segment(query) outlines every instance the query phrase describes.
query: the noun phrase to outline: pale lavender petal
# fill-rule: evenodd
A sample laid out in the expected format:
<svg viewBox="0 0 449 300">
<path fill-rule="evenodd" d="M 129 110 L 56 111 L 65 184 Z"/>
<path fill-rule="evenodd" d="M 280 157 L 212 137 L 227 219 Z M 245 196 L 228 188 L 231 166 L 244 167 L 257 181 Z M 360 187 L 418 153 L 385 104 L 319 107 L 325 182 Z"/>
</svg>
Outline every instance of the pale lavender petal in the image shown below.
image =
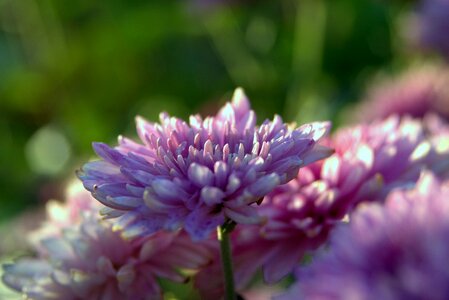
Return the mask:
<svg viewBox="0 0 449 300">
<path fill-rule="evenodd" d="M 248 187 L 248 191 L 255 197 L 259 198 L 262 197 L 272 191 L 275 187 L 279 185 L 281 181 L 280 180 L 279 176 L 275 173 L 273 173 L 259 178 L 258 180 Z"/>
<path fill-rule="evenodd" d="M 201 191 L 201 198 L 204 203 L 209 206 L 217 205 L 218 204 L 222 203 L 223 200 L 225 196 L 225 194 L 221 189 L 214 187 L 204 187 Z"/>
<path fill-rule="evenodd" d="M 214 180 L 214 176 L 211 170 L 208 168 L 195 163 L 194 163 L 189 167 L 188 171 L 188 175 L 190 180 L 195 184 L 200 187 L 208 186 L 212 185 Z"/>
</svg>

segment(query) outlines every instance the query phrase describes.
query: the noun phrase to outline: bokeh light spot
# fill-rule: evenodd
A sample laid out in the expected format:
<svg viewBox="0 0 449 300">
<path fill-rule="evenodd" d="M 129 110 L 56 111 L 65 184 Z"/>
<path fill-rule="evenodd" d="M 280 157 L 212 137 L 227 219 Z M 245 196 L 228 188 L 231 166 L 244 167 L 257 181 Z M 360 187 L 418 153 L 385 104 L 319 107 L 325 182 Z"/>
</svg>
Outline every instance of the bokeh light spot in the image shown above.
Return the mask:
<svg viewBox="0 0 449 300">
<path fill-rule="evenodd" d="M 45 175 L 55 175 L 59 173 L 63 170 L 70 158 L 71 154 L 71 148 L 65 136 L 58 130 L 51 126 L 44 126 L 37 131 L 28 141 L 25 150 L 26 155 L 29 166 L 34 172 Z"/>
</svg>

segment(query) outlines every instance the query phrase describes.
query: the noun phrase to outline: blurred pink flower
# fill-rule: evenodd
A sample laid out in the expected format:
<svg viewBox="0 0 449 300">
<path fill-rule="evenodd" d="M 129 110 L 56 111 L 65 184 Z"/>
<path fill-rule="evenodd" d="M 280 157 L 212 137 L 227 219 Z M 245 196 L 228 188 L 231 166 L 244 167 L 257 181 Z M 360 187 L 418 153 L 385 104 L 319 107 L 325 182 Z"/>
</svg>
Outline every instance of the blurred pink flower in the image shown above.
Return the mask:
<svg viewBox="0 0 449 300">
<path fill-rule="evenodd" d="M 28 235 L 28 239 L 34 247 L 40 247 L 40 239 L 61 236 L 63 227 L 64 228 L 77 225 L 82 220 L 82 215 L 86 213 L 99 215 L 99 211 L 103 206 L 91 196 L 89 192 L 85 190 L 81 182 L 77 180 L 68 184 L 65 194 L 66 201 L 62 202 L 57 200 L 49 200 L 46 204 L 46 212 L 47 218 L 39 229 L 32 231 Z"/>
<path fill-rule="evenodd" d="M 312 299 L 344 300 L 348 299 L 371 300 L 383 299 L 388 300 L 425 299 L 444 300 L 449 298 L 449 273 L 447 269 L 449 262 L 449 185 L 440 183 L 431 173 L 424 173 L 413 190 L 399 189 L 388 195 L 385 206 L 374 203 L 363 205 L 354 212 L 348 225 L 339 226 L 332 234 L 329 251 L 320 254 L 310 265 L 297 269 L 297 281 L 286 294 L 275 299 L 283 300 Z"/>
<path fill-rule="evenodd" d="M 362 122 L 367 122 L 388 117 L 395 114 L 401 115 L 409 115 L 413 117 L 422 118 L 429 113 L 437 114 L 447 120 L 449 119 L 449 71 L 442 68 L 428 65 L 418 68 L 413 68 L 397 78 L 385 78 L 383 81 L 375 83 L 369 90 L 365 100 L 355 111 L 355 119 Z"/>
<path fill-rule="evenodd" d="M 335 149 L 335 154 L 321 162 L 316 163 L 301 170 L 297 179 L 276 189 L 268 195 L 258 210 L 261 215 L 266 217 L 268 221 L 260 227 L 260 236 L 264 241 L 269 242 L 269 246 L 264 248 L 264 253 L 270 253 L 263 262 L 265 279 L 269 282 L 277 281 L 291 271 L 293 266 L 300 260 L 306 251 L 315 250 L 327 240 L 330 230 L 339 223 L 361 202 L 374 201 L 382 201 L 391 190 L 399 186 L 414 185 L 422 169 L 427 168 L 444 177 L 449 176 L 449 134 L 431 135 L 426 134 L 424 125 L 421 121 L 393 116 L 383 121 L 379 121 L 369 125 L 358 125 L 341 130 L 334 135 L 330 143 Z"/>
<path fill-rule="evenodd" d="M 196 269 L 210 262 L 211 255 L 205 243 L 193 243 L 185 232 L 158 232 L 149 237 L 130 240 L 124 238 L 120 231 L 115 231 L 110 220 L 101 220 L 98 213 L 100 206 L 87 191 L 79 190 L 69 196 L 65 204 L 48 203 L 49 219 L 34 235 L 34 243 L 40 242 L 35 249 L 37 253 L 37 258 L 20 258 L 15 263 L 4 266 L 3 280 L 6 285 L 22 293 L 28 299 L 94 300 L 99 299 L 119 300 L 162 299 L 162 292 L 156 279 L 164 278 L 177 282 L 184 282 L 188 279 L 178 269 Z"/>
</svg>

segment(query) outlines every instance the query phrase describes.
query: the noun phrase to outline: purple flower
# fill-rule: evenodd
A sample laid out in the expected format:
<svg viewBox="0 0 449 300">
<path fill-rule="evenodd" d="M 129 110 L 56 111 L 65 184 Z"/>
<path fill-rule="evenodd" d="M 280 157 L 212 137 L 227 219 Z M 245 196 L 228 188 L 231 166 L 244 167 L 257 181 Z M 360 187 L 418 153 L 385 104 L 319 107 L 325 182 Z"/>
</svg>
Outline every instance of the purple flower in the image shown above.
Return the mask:
<svg viewBox="0 0 449 300">
<path fill-rule="evenodd" d="M 297 281 L 288 293 L 278 298 L 279 300 L 300 299 L 358 299 L 362 300 L 379 299 L 393 300 L 402 299 L 449 299 L 449 272 L 447 268 L 449 262 L 449 185 L 439 183 L 430 172 L 422 176 L 414 190 L 396 190 L 388 196 L 385 206 L 375 203 L 363 206 L 356 210 L 352 216 L 349 225 L 341 225 L 332 235 L 329 251 L 321 254 L 308 266 L 297 271 Z"/>
<path fill-rule="evenodd" d="M 109 208 L 104 214 L 110 218 L 117 218 L 116 227 L 123 228 L 128 237 L 148 235 L 162 229 L 173 230 L 182 227 L 195 239 L 203 239 L 209 236 L 212 230 L 222 223 L 228 218 L 238 223 L 257 223 L 261 221 L 254 208 L 249 205 L 260 200 L 277 186 L 287 182 L 296 176 L 299 168 L 329 155 L 330 149 L 315 146 L 316 142 L 328 131 L 329 122 L 307 124 L 295 129 L 289 128 L 279 116 L 275 116 L 273 121 L 264 121 L 260 127 L 255 126 L 256 118 L 254 111 L 250 110 L 249 102 L 241 89 L 237 89 L 231 103 L 227 103 L 215 117 L 208 117 L 203 120 L 199 115 L 191 116 L 189 124 L 164 113 L 160 114 L 160 124 L 150 123 L 138 116 L 137 121 L 137 132 L 143 144 L 139 144 L 126 138 L 119 138 L 119 145 L 113 148 L 101 143 L 94 143 L 95 152 L 103 159 L 86 164 L 79 176 L 87 190 L 92 192 L 93 196 Z"/>
<path fill-rule="evenodd" d="M 449 59 L 449 41 L 447 38 L 447 31 L 449 28 L 449 0 L 423 0 L 419 8 L 417 16 L 417 38 L 423 46 L 437 51 L 447 59 Z"/>
<path fill-rule="evenodd" d="M 387 117 L 394 114 L 403 115 L 408 115 L 419 118 L 423 118 L 426 114 L 431 113 L 437 114 L 448 120 L 449 118 L 449 74 L 447 71 L 437 67 L 428 65 L 420 68 L 414 68 L 397 78 L 390 78 L 375 84 L 371 88 L 368 92 L 366 99 L 356 111 L 355 118 L 363 122 L 371 121 Z"/>
<path fill-rule="evenodd" d="M 58 299 L 71 300 L 84 299 L 89 300 L 102 299 L 117 300 L 162 299 L 162 292 L 157 281 L 158 278 L 165 278 L 177 282 L 183 282 L 188 278 L 177 271 L 181 269 L 195 269 L 208 263 L 212 257 L 205 243 L 193 243 L 185 232 L 167 232 L 161 231 L 149 237 L 130 240 L 124 239 L 120 232 L 113 230 L 113 225 L 110 220 L 99 220 L 98 208 L 79 205 L 89 198 L 91 204 L 96 202 L 86 191 L 83 201 L 80 193 L 78 199 L 69 199 L 67 205 L 58 207 L 61 216 L 73 216 L 64 222 L 53 218 L 44 223 L 44 228 L 55 225 L 52 231 L 40 229 L 38 234 L 40 245 L 36 248 L 37 258 L 21 258 L 12 264 L 4 265 L 3 282 L 30 299 Z M 55 216 L 54 206 L 49 205 L 50 216 Z"/>
<path fill-rule="evenodd" d="M 367 125 L 359 125 L 340 130 L 326 143 L 335 148 L 335 153 L 328 158 L 301 169 L 297 178 L 284 185 L 278 187 L 268 195 L 257 209 L 259 214 L 267 219 L 262 225 L 250 225 L 240 226 L 232 235 L 232 248 L 237 287 L 242 292 L 258 269 L 262 266 L 265 281 L 269 283 L 276 282 L 291 272 L 307 252 L 314 251 L 326 242 L 331 231 L 337 224 L 342 222 L 351 211 L 361 202 L 374 201 L 383 201 L 388 193 L 395 187 L 413 185 L 419 177 L 421 169 L 427 168 L 436 172 L 441 176 L 449 176 L 449 133 L 427 136 L 422 121 L 394 116 L 386 120 Z M 219 257 L 217 253 L 214 264 L 201 271 L 195 278 L 196 286 L 204 293 L 214 292 L 218 294 L 224 290 L 221 279 L 212 280 L 210 275 L 220 271 Z"/>
</svg>

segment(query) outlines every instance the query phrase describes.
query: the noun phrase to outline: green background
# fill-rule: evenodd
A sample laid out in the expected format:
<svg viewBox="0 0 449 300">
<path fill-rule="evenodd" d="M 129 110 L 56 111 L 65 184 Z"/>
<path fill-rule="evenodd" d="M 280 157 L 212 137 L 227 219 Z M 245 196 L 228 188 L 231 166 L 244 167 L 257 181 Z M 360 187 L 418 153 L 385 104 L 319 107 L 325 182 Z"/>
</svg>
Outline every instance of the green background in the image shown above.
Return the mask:
<svg viewBox="0 0 449 300">
<path fill-rule="evenodd" d="M 115 143 L 117 134 L 134 135 L 134 117 L 138 114 L 156 122 L 160 110 L 184 118 L 193 113 L 212 114 L 230 97 L 235 87 L 242 86 L 251 100 L 260 122 L 276 113 L 291 121 L 302 122 L 329 119 L 337 125 L 345 121 L 341 113 L 363 97 L 363 91 L 378 72 L 397 72 L 418 57 L 402 37 L 403 21 L 416 3 L 411 1 L 352 0 L 248 1 L 116 1 L 0 0 L 0 222 L 5 222 L 27 209 L 40 206 L 49 198 L 62 198 L 65 181 L 74 178 L 75 170 L 94 155 L 91 146 L 92 141 Z"/>
</svg>

